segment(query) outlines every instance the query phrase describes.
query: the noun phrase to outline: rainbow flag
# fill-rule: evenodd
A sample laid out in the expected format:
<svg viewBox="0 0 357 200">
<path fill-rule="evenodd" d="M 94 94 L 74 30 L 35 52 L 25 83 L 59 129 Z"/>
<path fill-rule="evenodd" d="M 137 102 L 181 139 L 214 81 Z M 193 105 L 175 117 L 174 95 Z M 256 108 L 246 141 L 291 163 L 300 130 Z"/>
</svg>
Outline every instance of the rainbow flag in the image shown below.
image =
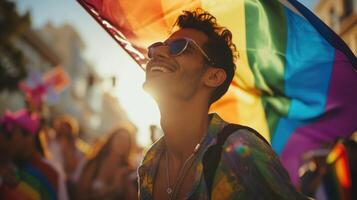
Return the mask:
<svg viewBox="0 0 357 200">
<path fill-rule="evenodd" d="M 326 161 L 328 165 L 328 169 L 330 173 L 326 174 L 323 180 L 323 186 L 325 194 L 330 199 L 334 199 L 349 200 L 353 198 L 351 194 L 352 184 L 351 170 L 350 168 L 351 164 L 348 156 L 348 152 L 345 145 L 342 141 L 339 141 L 332 149 L 328 155 Z"/>
<path fill-rule="evenodd" d="M 0 199 L 9 200 L 39 200 L 43 199 L 54 200 L 58 199 L 57 194 L 57 188 L 58 182 L 56 175 L 53 171 L 49 171 L 46 166 L 42 162 L 39 166 L 37 162 L 34 166 L 33 163 L 27 165 L 23 168 L 20 168 L 17 174 L 19 181 L 14 188 L 0 188 Z"/>
<path fill-rule="evenodd" d="M 58 192 L 59 176 L 57 172 L 53 167 L 46 162 L 43 158 L 38 155 L 33 155 L 31 161 L 24 166 L 20 167 L 18 173 L 19 181 L 20 181 L 16 188 L 12 192 L 16 193 L 21 199 L 25 199 L 34 200 L 39 199 L 54 200 L 58 199 Z"/>
<path fill-rule="evenodd" d="M 220 24 L 230 29 L 233 34 L 233 41 L 237 45 L 240 57 L 237 63 L 237 69 L 235 78 L 227 94 L 212 106 L 212 111 L 218 112 L 227 121 L 239 123 L 253 127 L 271 142 L 273 148 L 280 156 L 283 163 L 288 170 L 294 183 L 298 182 L 298 168 L 301 156 L 304 152 L 317 148 L 323 143 L 341 137 L 347 137 L 357 130 L 357 122 L 354 118 L 357 114 L 357 64 L 356 57 L 341 39 L 313 14 L 296 0 L 182 0 L 178 1 L 164 0 L 77 0 L 112 36 L 132 57 L 143 69 L 147 60 L 146 55 L 146 47 L 156 41 L 164 41 L 168 36 L 177 16 L 184 10 L 192 10 L 196 8 L 202 8 L 215 16 Z"/>
</svg>

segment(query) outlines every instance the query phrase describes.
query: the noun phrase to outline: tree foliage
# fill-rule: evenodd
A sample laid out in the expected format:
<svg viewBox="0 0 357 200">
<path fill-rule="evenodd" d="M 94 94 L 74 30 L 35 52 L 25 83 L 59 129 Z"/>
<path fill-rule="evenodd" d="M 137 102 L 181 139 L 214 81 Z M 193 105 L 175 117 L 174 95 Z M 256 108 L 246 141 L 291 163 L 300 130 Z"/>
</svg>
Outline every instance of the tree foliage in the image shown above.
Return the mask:
<svg viewBox="0 0 357 200">
<path fill-rule="evenodd" d="M 0 0 L 0 91 L 5 90 L 16 90 L 19 81 L 25 77 L 27 72 L 25 67 L 26 61 L 24 56 L 20 49 L 15 46 L 13 42 L 21 37 L 30 26 L 30 16 L 28 12 L 21 16 L 16 10 L 15 3 L 8 0 Z"/>
</svg>

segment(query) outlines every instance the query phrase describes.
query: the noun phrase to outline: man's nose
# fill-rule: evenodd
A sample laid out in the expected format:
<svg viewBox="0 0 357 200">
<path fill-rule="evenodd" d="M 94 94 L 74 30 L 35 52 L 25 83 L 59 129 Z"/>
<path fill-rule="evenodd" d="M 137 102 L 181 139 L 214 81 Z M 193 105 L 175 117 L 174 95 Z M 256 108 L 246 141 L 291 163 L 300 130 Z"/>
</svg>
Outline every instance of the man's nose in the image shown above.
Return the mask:
<svg viewBox="0 0 357 200">
<path fill-rule="evenodd" d="M 169 57 L 169 53 L 168 46 L 166 45 L 162 45 L 155 47 L 152 51 L 152 58 L 167 58 Z"/>
</svg>

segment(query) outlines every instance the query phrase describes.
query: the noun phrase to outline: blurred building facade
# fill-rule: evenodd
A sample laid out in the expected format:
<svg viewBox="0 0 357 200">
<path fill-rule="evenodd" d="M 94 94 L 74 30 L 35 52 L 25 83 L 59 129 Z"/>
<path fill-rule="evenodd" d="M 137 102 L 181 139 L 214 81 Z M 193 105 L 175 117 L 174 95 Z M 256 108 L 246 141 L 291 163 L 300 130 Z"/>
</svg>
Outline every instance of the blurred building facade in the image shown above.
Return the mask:
<svg viewBox="0 0 357 200">
<path fill-rule="evenodd" d="M 72 26 L 65 24 L 57 27 L 49 23 L 37 30 L 38 34 L 49 44 L 59 56 L 62 62 L 61 65 L 68 73 L 71 79 L 70 87 L 65 90 L 61 96 L 61 100 L 53 109 L 53 113 L 56 115 L 60 115 L 64 113 L 70 114 L 78 120 L 82 130 L 83 136 L 90 140 L 106 132 L 114 126 L 121 123 L 132 124 L 128 119 L 126 113 L 121 107 L 118 100 L 104 91 L 103 84 L 103 78 L 99 76 L 92 65 L 86 61 L 83 55 L 83 51 L 85 50 L 85 45 L 80 36 Z"/>
<path fill-rule="evenodd" d="M 316 6 L 315 9 L 316 14 L 330 27 L 338 34 L 341 36 L 341 37 L 351 49 L 354 54 L 357 55 L 357 0 L 320 0 Z"/>
<path fill-rule="evenodd" d="M 20 49 L 24 55 L 26 59 L 26 63 L 25 65 L 26 69 L 31 70 L 37 70 L 43 72 L 47 71 L 53 67 L 60 64 L 61 62 L 60 58 L 52 48 L 45 43 L 43 39 L 39 37 L 37 33 L 34 30 L 30 29 L 25 32 L 25 34 L 18 40 L 14 41 L 14 45 Z"/>
<path fill-rule="evenodd" d="M 81 53 L 85 47 L 80 37 L 76 32 L 75 29 L 68 25 L 55 26 L 50 23 L 48 23 L 35 31 L 43 38 L 46 43 L 51 45 L 52 49 L 58 54 L 62 61 L 61 65 L 69 75 L 72 83 L 61 93 L 60 102 L 53 107 L 52 110 L 53 115 L 57 116 L 65 113 L 73 116 L 79 120 L 81 125 L 82 120 L 84 121 L 81 116 L 91 116 L 94 112 L 89 108 L 86 100 L 84 100 L 86 89 L 86 80 L 87 76 L 90 72 L 90 66 L 86 62 Z M 84 115 L 80 114 L 85 111 Z"/>
<path fill-rule="evenodd" d="M 53 67 L 61 63 L 59 56 L 45 43 L 43 39 L 41 39 L 33 29 L 29 28 L 19 37 L 11 41 L 12 45 L 18 48 L 24 56 L 25 60 L 24 66 L 27 72 L 36 71 L 44 73 L 49 70 Z M 19 109 L 25 107 L 22 92 L 18 91 L 2 91 L 0 94 L 0 113 L 4 113 L 6 109 L 14 111 Z"/>
</svg>

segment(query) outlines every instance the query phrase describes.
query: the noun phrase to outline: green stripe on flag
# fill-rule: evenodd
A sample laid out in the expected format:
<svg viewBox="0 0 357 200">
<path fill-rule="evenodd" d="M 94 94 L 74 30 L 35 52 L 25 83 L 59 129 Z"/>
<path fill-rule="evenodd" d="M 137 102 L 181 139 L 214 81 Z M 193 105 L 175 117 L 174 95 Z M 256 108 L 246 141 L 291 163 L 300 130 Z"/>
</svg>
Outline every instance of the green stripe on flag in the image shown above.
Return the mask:
<svg viewBox="0 0 357 200">
<path fill-rule="evenodd" d="M 245 3 L 247 50 L 249 66 L 254 75 L 255 81 L 255 87 L 262 92 L 262 100 L 268 122 L 271 139 L 280 116 L 286 116 L 289 110 L 290 100 L 284 96 L 284 72 L 287 35 L 287 30 L 286 19 L 283 6 L 277 1 L 268 1 L 246 0 Z"/>
</svg>

